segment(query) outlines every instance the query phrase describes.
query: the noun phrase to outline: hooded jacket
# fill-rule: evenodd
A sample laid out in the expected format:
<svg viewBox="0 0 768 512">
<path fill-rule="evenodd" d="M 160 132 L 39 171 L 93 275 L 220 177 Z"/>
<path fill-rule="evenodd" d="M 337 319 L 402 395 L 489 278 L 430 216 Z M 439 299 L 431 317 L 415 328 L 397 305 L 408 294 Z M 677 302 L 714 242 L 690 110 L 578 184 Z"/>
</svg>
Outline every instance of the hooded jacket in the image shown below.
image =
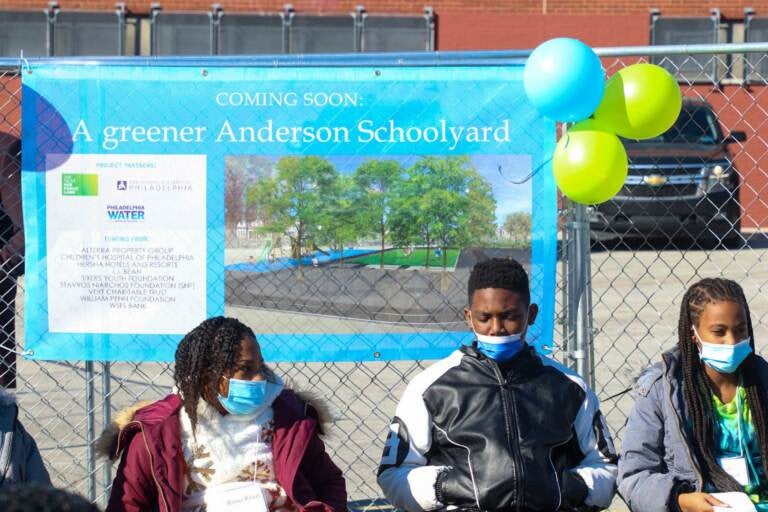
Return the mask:
<svg viewBox="0 0 768 512">
<path fill-rule="evenodd" d="M 113 460 L 122 456 L 106 511 L 111 512 L 181 512 L 185 473 L 185 465 L 181 441 L 180 411 L 183 403 L 178 395 L 172 394 L 159 401 L 123 411 L 104 433 L 99 442 L 99 452 Z M 273 403 L 275 431 L 273 441 L 274 466 L 276 479 L 300 511 L 325 512 L 340 512 L 346 510 L 346 493 L 345 482 L 341 472 L 330 459 L 318 434 L 321 432 L 317 410 L 289 390 L 284 390 Z"/>
<path fill-rule="evenodd" d="M 27 432 L 18 419 L 18 408 L 14 396 L 0 389 L 0 485 L 33 483 L 50 485 L 50 477 L 44 465 L 39 451 L 34 440 Z"/>
<path fill-rule="evenodd" d="M 662 361 L 646 369 L 637 380 L 635 387 L 636 402 L 629 416 L 618 466 L 618 487 L 619 493 L 631 510 L 641 512 L 664 512 L 677 509 L 677 504 L 671 502 L 683 490 L 701 492 L 704 484 L 701 470 L 693 452 L 692 419 L 683 396 L 683 372 L 679 348 L 674 348 L 662 354 Z M 758 355 L 755 366 L 764 385 L 764 396 L 768 396 L 768 363 Z"/>
</svg>

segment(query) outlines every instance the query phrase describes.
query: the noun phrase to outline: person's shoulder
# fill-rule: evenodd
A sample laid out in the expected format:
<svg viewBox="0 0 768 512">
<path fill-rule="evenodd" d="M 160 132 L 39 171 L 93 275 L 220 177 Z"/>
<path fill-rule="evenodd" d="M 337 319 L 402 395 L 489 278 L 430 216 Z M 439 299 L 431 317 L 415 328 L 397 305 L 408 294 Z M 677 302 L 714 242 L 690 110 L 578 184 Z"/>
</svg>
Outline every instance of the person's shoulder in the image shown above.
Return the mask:
<svg viewBox="0 0 768 512">
<path fill-rule="evenodd" d="M 168 424 L 172 422 L 178 423 L 178 413 L 181 407 L 181 398 L 175 394 L 171 394 L 162 399 L 153 402 L 149 401 L 142 401 L 123 409 L 116 414 L 111 422 L 104 430 L 96 442 L 96 451 L 99 455 L 113 459 L 117 458 L 135 433 L 146 428 L 154 428 Z"/>
<path fill-rule="evenodd" d="M 16 398 L 14 394 L 1 387 L 0 388 L 0 408 L 10 407 L 11 408 L 16 408 Z"/>
<path fill-rule="evenodd" d="M 285 386 L 273 403 L 273 408 L 276 408 L 294 419 L 300 419 L 305 417 L 312 416 L 312 411 L 314 405 L 319 399 L 314 393 L 294 390 L 292 387 Z"/>
<path fill-rule="evenodd" d="M 293 422 L 308 418 L 315 420 L 317 424 L 318 432 L 322 435 L 329 434 L 334 423 L 334 415 L 331 406 L 325 398 L 313 391 L 299 390 L 291 388 L 285 388 L 280 394 L 273 404 L 273 408 L 279 416 Z"/>
<path fill-rule="evenodd" d="M 415 376 L 410 382 L 406 389 L 406 394 L 416 394 L 421 395 L 435 382 L 446 373 L 452 369 L 458 367 L 461 363 L 465 353 L 460 349 L 454 351 L 448 356 L 434 363 Z"/>
<path fill-rule="evenodd" d="M 15 395 L 9 392 L 4 389 L 0 388 L 0 431 L 9 431 L 14 428 L 14 424 L 18 414 L 18 407 L 16 403 Z"/>
<path fill-rule="evenodd" d="M 592 393 L 592 392 L 585 380 L 577 373 L 563 364 L 555 360 L 536 351 L 534 351 L 536 355 L 541 361 L 542 365 L 560 373 L 566 378 L 580 388 L 586 393 Z"/>
<path fill-rule="evenodd" d="M 453 369 L 460 366 L 466 354 L 459 348 L 443 359 L 437 361 L 412 378 L 401 395 L 394 415 L 402 420 L 420 422 L 425 421 L 430 401 L 430 390 L 436 382 Z"/>
<path fill-rule="evenodd" d="M 126 416 L 133 410 L 132 420 L 151 424 L 163 422 L 173 416 L 177 415 L 182 405 L 181 397 L 178 394 L 172 393 L 161 399 L 153 402 L 140 402 L 125 410 Z"/>
<path fill-rule="evenodd" d="M 645 368 L 638 376 L 632 388 L 635 395 L 639 397 L 643 397 L 648 395 L 656 383 L 660 381 L 664 372 L 664 366 L 662 362 L 657 362 Z"/>
</svg>

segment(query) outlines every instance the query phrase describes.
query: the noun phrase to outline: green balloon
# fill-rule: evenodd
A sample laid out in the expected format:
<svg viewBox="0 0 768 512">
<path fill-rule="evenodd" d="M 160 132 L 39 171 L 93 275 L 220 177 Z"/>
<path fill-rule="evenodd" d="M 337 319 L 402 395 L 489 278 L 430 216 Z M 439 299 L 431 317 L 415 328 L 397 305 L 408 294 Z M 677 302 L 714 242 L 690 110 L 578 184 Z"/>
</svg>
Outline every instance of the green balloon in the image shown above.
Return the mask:
<svg viewBox="0 0 768 512">
<path fill-rule="evenodd" d="M 626 151 L 620 139 L 614 134 L 594 129 L 592 120 L 586 120 L 573 126 L 559 141 L 554 153 L 552 162 L 555 180 L 562 193 L 575 202 L 586 204 L 597 204 L 607 201 L 617 194 L 626 180 L 628 167 Z"/>
<path fill-rule="evenodd" d="M 676 79 L 665 69 L 656 65 L 642 63 L 629 66 L 618 71 L 607 81 L 604 96 L 594 115 L 596 121 L 622 137 L 630 139 L 645 139 L 657 137 L 672 127 L 680 113 L 682 105 L 682 95 Z"/>
</svg>

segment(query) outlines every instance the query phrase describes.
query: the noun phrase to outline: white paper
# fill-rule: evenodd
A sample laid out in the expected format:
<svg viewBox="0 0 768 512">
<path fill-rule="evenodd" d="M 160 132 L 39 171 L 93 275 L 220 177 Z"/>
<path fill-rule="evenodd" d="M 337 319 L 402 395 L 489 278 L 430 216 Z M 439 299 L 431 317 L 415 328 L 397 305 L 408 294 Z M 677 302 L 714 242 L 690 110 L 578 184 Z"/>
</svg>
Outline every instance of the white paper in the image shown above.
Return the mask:
<svg viewBox="0 0 768 512">
<path fill-rule="evenodd" d="M 740 485 L 745 486 L 749 485 L 749 478 L 747 462 L 745 457 L 725 457 L 718 460 L 719 464 L 723 470 L 736 480 Z"/>
<path fill-rule="evenodd" d="M 206 316 L 206 233 L 206 157 L 202 155 L 119 155 L 73 154 L 62 164 L 46 173 L 46 189 L 48 300 L 50 332 L 166 334 L 185 333 Z M 89 188 L 89 193 L 78 193 L 79 187 L 71 184 L 80 177 L 88 178 L 99 186 Z"/>
<path fill-rule="evenodd" d="M 745 493 L 737 492 L 729 492 L 725 493 L 712 493 L 711 495 L 724 503 L 728 504 L 731 508 L 714 506 L 714 512 L 756 512 L 754 505 L 750 499 Z"/>
<path fill-rule="evenodd" d="M 181 509 L 186 510 L 196 509 L 204 504 L 208 512 L 269 512 L 262 488 L 259 483 L 251 481 L 244 482 L 234 482 L 213 486 L 186 499 Z"/>
</svg>

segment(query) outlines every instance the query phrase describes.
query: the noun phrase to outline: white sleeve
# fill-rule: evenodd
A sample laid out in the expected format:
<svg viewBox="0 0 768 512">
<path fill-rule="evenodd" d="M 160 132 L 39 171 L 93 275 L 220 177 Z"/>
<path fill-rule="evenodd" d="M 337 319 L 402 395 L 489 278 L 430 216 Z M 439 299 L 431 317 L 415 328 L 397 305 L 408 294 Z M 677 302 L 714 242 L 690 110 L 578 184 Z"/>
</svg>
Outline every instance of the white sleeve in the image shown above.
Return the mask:
<svg viewBox="0 0 768 512">
<path fill-rule="evenodd" d="M 438 475 L 446 467 L 428 465 L 426 455 L 432 444 L 432 419 L 423 399 L 423 392 L 448 369 L 460 362 L 462 355 L 459 351 L 430 367 L 419 375 L 408 385 L 397 407 L 395 417 L 390 426 L 378 472 L 378 482 L 390 504 L 396 508 L 410 512 L 419 512 L 441 508 L 442 504 L 437 501 L 435 494 L 435 482 Z"/>
<path fill-rule="evenodd" d="M 589 490 L 585 504 L 601 508 L 608 508 L 612 502 L 616 489 L 617 465 L 617 454 L 606 422 L 599 409 L 599 401 L 591 389 L 586 388 L 586 397 L 577 417 L 574 427 L 578 437 L 580 448 L 585 455 L 582 461 L 574 470 L 585 482 Z"/>
<path fill-rule="evenodd" d="M 580 450 L 584 457 L 578 466 L 571 470 L 576 473 L 584 480 L 588 489 L 588 494 L 585 500 L 586 505 L 604 509 L 609 507 L 616 492 L 617 464 L 618 457 L 606 422 L 600 411 L 600 406 L 598 398 L 581 377 L 572 370 L 557 362 L 544 356 L 540 356 L 543 364 L 557 368 L 573 382 L 579 385 L 585 391 L 585 397 L 573 425 L 578 439 Z"/>
</svg>

